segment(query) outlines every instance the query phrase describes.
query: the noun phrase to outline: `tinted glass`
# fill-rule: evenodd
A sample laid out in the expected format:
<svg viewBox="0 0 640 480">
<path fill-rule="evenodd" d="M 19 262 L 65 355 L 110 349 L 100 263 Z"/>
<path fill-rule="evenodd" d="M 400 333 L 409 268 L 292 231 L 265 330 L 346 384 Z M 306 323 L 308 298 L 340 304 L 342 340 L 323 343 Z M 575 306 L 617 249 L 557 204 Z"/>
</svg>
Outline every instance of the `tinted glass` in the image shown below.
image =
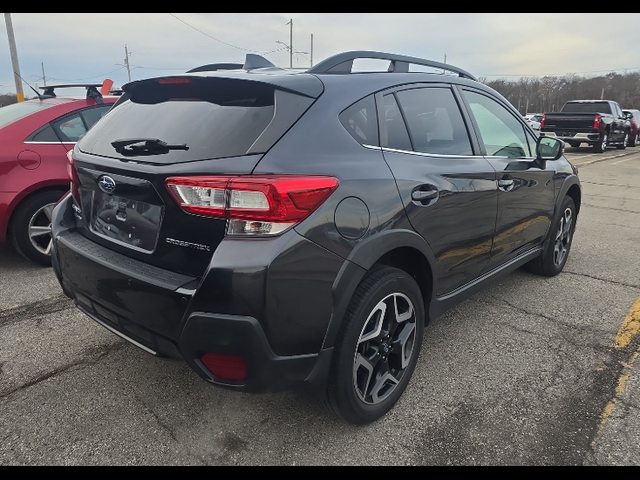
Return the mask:
<svg viewBox="0 0 640 480">
<path fill-rule="evenodd" d="M 612 112 L 610 106 L 608 102 L 594 102 L 590 103 L 568 103 L 563 107 L 562 112 L 571 113 L 606 113 L 611 114 Z"/>
<path fill-rule="evenodd" d="M 464 96 L 469 104 L 479 129 L 488 156 L 521 157 L 530 156 L 529 150 L 524 128 L 521 122 L 508 110 L 496 101 L 484 95 L 464 90 Z"/>
<path fill-rule="evenodd" d="M 60 120 L 53 122 L 54 129 L 60 134 L 60 138 L 65 142 L 76 142 L 83 137 L 87 130 L 83 121 L 79 113 L 75 114 L 75 115 L 66 117 Z"/>
<path fill-rule="evenodd" d="M 143 157 L 152 162 L 166 163 L 181 162 L 244 155 L 273 119 L 274 113 L 274 87 L 264 83 L 223 79 L 193 79 L 187 84 L 158 84 L 157 80 L 138 83 L 130 98 L 109 111 L 105 116 L 85 137 L 79 146 L 80 150 L 111 157 L 119 157 L 110 142 L 122 139 L 158 139 L 169 144 L 187 144 L 188 150 L 172 150 L 167 153 Z"/>
<path fill-rule="evenodd" d="M 414 150 L 425 153 L 455 155 L 473 155 L 467 131 L 458 106 L 451 90 L 444 88 L 423 88 L 398 92 L 397 97 L 406 119 L 413 143 Z"/>
<path fill-rule="evenodd" d="M 6 106 L 0 108 L 0 128 L 28 115 L 37 111 L 51 107 L 53 105 L 39 101 L 21 102 Z"/>
<path fill-rule="evenodd" d="M 405 150 L 409 151 L 413 150 L 408 132 L 403 118 L 395 98 L 394 94 L 389 94 L 384 97 L 385 122 L 388 136 L 387 147 L 392 149 Z"/>
<path fill-rule="evenodd" d="M 378 128 L 376 106 L 373 96 L 369 96 L 359 101 L 344 111 L 340 115 L 340 120 L 344 126 L 355 139 L 360 143 L 376 146 L 379 144 L 378 139 Z"/>
<path fill-rule="evenodd" d="M 107 113 L 111 106 L 112 105 L 100 105 L 102 106 L 87 109 L 82 111 L 81 113 L 85 121 L 87 128 L 90 128 Z"/>
<path fill-rule="evenodd" d="M 47 125 L 46 128 L 42 129 L 30 138 L 29 141 L 42 142 L 60 142 L 59 138 L 55 133 L 51 125 Z"/>
</svg>

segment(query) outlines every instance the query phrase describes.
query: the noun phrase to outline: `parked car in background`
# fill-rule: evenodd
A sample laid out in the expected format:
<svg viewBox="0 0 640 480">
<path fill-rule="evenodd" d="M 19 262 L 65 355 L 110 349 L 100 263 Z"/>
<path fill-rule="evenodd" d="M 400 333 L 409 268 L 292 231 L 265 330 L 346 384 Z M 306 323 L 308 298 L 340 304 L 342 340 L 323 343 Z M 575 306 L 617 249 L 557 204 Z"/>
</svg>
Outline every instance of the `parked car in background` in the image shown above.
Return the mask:
<svg viewBox="0 0 640 480">
<path fill-rule="evenodd" d="M 152 355 L 185 360 L 205 381 L 237 391 L 263 392 L 303 387 L 318 395 L 331 411 L 350 423 L 365 424 L 379 419 L 395 405 L 408 385 L 419 356 L 426 324 L 501 276 L 525 264 L 532 272 L 549 277 L 560 274 L 567 260 L 580 207 L 580 184 L 575 167 L 563 157 L 563 141 L 538 136 L 504 97 L 455 66 L 413 57 L 377 52 L 346 52 L 325 60 L 306 71 L 280 69 L 256 54 L 227 72 L 214 64 L 202 71 L 127 83 L 117 105 L 77 144 L 69 158 L 71 191 L 53 211 L 53 268 L 64 291 L 91 319 Z M 354 61 L 361 59 L 387 60 L 382 73 L 352 72 Z M 410 65 L 424 66 L 453 75 L 410 72 Z"/>
<path fill-rule="evenodd" d="M 602 153 L 609 146 L 614 145 L 619 149 L 626 149 L 630 136 L 630 124 L 618 103 L 614 101 L 602 100 L 576 100 L 567 102 L 559 112 L 544 113 L 541 124 L 541 132 L 545 135 L 559 138 L 573 147 L 579 147 L 582 143 L 586 143 L 594 148 L 595 152 Z"/>
<path fill-rule="evenodd" d="M 532 128 L 538 132 L 540 131 L 540 126 L 542 119 L 542 114 L 528 114 L 524 116 L 524 117 L 527 122 Z"/>
<path fill-rule="evenodd" d="M 640 142 L 640 110 L 634 109 L 624 109 L 623 112 L 629 121 L 630 125 L 629 146 L 633 147 L 637 146 Z"/>
<path fill-rule="evenodd" d="M 47 87 L 42 97 L 0 108 L 0 243 L 9 240 L 20 254 L 33 261 L 46 266 L 51 264 L 51 213 L 56 203 L 69 188 L 66 154 L 75 144 L 107 111 L 117 99 L 116 97 L 102 97 L 98 89 L 102 85 L 81 85 L 87 88 L 87 98 L 56 97 L 55 91 L 64 87 L 78 87 L 78 85 L 54 86 Z"/>
</svg>

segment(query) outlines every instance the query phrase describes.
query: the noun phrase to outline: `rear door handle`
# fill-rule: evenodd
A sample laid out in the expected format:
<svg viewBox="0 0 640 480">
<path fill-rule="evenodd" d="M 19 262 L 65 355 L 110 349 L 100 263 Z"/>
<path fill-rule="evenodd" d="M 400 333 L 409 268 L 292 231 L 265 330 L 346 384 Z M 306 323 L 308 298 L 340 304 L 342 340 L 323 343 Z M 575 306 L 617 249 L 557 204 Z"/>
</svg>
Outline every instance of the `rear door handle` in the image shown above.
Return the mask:
<svg viewBox="0 0 640 480">
<path fill-rule="evenodd" d="M 498 188 L 503 191 L 507 192 L 511 190 L 513 188 L 514 184 L 514 180 L 510 179 L 502 179 L 498 180 Z"/>
<path fill-rule="evenodd" d="M 420 190 L 413 191 L 411 196 L 412 200 L 419 202 L 423 202 L 429 200 L 437 198 L 439 194 L 437 190 L 430 190 L 426 191 Z"/>
</svg>

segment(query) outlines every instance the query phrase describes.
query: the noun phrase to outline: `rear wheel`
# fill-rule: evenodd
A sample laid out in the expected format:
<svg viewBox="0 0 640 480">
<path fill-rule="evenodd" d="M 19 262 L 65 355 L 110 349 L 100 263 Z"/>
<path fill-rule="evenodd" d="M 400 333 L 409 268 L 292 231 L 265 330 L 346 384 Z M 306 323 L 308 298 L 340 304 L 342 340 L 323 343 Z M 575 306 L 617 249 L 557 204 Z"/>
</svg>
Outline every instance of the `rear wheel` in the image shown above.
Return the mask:
<svg viewBox="0 0 640 480">
<path fill-rule="evenodd" d="M 551 242 L 545 254 L 535 259 L 527 264 L 527 269 L 536 274 L 549 277 L 559 274 L 563 269 L 566 263 L 572 243 L 576 222 L 576 208 L 572 197 L 566 196 L 562 204 L 560 216 L 556 219 L 550 231 L 551 236 Z"/>
<path fill-rule="evenodd" d="M 597 153 L 603 153 L 607 147 L 608 143 L 609 136 L 607 132 L 604 132 L 601 136 L 600 140 L 596 143 L 594 145 L 594 151 Z"/>
<path fill-rule="evenodd" d="M 11 241 L 14 247 L 21 255 L 30 260 L 45 266 L 51 266 L 51 248 L 52 244 L 51 223 L 51 215 L 56 204 L 65 192 L 59 191 L 44 191 L 30 197 L 17 208 L 12 216 L 10 232 Z"/>
<path fill-rule="evenodd" d="M 335 414 L 350 423 L 361 425 L 368 424 L 379 419 L 392 409 L 403 393 L 414 371 L 423 339 L 425 318 L 422 294 L 415 280 L 404 271 L 390 267 L 382 267 L 369 273 L 358 287 L 350 304 L 336 345 L 325 405 Z"/>
<path fill-rule="evenodd" d="M 622 150 L 626 149 L 629 142 L 629 132 L 625 132 L 625 134 L 623 140 L 621 144 L 617 145 L 616 149 Z"/>
</svg>

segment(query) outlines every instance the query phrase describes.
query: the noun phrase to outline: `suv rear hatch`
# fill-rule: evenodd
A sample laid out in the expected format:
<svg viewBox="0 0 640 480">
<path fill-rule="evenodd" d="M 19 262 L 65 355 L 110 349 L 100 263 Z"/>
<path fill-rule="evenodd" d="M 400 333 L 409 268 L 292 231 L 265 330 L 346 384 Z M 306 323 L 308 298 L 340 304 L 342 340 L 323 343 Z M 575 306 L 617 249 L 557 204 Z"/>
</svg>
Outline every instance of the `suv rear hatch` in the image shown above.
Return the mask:
<svg viewBox="0 0 640 480">
<path fill-rule="evenodd" d="M 72 160 L 73 189 L 78 233 L 107 248 L 144 263 L 188 276 L 202 277 L 216 248 L 225 236 L 226 220 L 201 215 L 195 210 L 188 212 L 178 204 L 185 195 L 197 194 L 199 202 L 214 206 L 225 193 L 224 188 L 207 190 L 198 186 L 180 191 L 167 185 L 167 179 L 177 177 L 183 179 L 250 174 L 263 156 L 305 112 L 322 92 L 322 84 L 315 76 L 305 75 L 301 91 L 295 91 L 295 80 L 278 81 L 278 76 L 251 74 L 252 79 L 237 78 L 243 73 L 236 73 L 230 77 L 198 74 L 142 80 L 124 86 L 125 94 L 107 114 L 77 145 Z M 316 81 L 315 89 L 309 89 L 311 78 Z"/>
</svg>

